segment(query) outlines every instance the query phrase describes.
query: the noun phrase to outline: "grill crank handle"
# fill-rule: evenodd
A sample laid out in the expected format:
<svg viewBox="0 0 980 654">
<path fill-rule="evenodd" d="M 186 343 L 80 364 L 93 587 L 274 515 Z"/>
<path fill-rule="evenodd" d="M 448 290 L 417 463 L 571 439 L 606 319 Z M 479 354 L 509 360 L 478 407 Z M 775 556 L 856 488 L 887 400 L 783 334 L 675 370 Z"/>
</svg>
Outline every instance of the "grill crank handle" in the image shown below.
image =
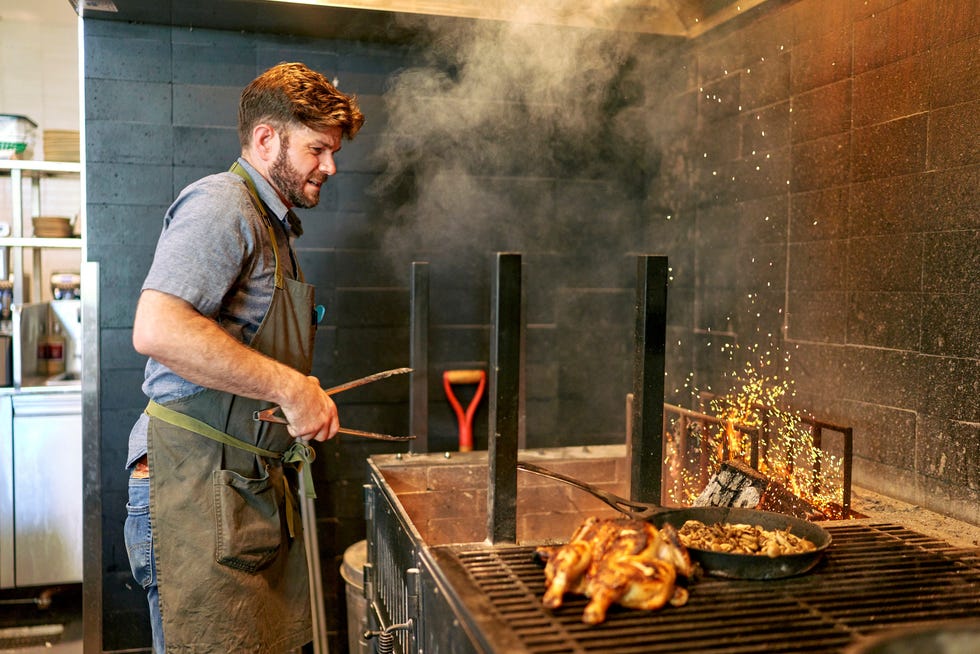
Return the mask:
<svg viewBox="0 0 980 654">
<path fill-rule="evenodd" d="M 394 651 L 395 632 L 400 631 L 411 631 L 414 627 L 413 620 L 409 619 L 406 623 L 394 624 L 379 630 L 365 630 L 362 635 L 365 640 L 377 637 L 378 641 L 377 646 L 377 654 L 392 654 Z"/>
</svg>

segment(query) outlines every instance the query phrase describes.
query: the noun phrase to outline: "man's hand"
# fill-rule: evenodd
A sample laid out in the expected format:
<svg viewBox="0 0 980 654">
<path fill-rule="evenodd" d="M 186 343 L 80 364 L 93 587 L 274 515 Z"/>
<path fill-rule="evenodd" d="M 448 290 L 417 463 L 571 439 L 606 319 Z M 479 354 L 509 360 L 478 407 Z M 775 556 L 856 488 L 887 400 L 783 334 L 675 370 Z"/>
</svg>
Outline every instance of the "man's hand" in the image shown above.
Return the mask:
<svg viewBox="0 0 980 654">
<path fill-rule="evenodd" d="M 212 320 L 201 314 L 190 304 L 178 297 L 154 290 L 144 290 L 140 297 L 134 321 L 133 344 L 137 351 L 158 361 L 188 381 L 204 387 L 278 404 L 289 421 L 288 431 L 292 436 L 306 440 L 324 441 L 335 436 L 340 426 L 337 409 L 332 399 L 323 391 L 317 378 L 305 375 L 237 341 Z"/>
<path fill-rule="evenodd" d="M 336 436 L 340 426 L 337 408 L 331 397 L 324 392 L 318 379 L 307 375 L 301 388 L 289 392 L 286 399 L 279 402 L 281 411 L 289 423 L 287 429 L 291 436 L 307 441 L 311 440 L 324 441 Z"/>
</svg>

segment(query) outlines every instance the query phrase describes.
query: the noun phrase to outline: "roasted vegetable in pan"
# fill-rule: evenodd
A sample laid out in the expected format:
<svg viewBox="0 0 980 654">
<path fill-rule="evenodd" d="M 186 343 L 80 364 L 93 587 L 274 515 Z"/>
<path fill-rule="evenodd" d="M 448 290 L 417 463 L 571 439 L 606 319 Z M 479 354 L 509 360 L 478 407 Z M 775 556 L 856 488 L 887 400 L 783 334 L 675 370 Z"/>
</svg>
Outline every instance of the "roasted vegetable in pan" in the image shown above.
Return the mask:
<svg viewBox="0 0 980 654">
<path fill-rule="evenodd" d="M 768 530 L 758 525 L 731 523 L 719 523 L 707 525 L 697 520 L 687 520 L 678 531 L 680 541 L 687 547 L 716 552 L 722 552 L 734 554 L 761 555 L 772 557 L 809 552 L 817 550 L 815 543 L 791 533 L 791 528 L 780 530 Z"/>
</svg>

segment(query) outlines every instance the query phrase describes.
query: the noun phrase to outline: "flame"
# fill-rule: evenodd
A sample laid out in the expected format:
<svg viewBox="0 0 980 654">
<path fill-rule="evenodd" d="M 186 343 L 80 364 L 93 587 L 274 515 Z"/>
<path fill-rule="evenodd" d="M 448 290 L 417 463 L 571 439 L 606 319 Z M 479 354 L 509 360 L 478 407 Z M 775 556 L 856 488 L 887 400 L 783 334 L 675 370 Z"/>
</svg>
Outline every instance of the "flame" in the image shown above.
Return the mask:
<svg viewBox="0 0 980 654">
<path fill-rule="evenodd" d="M 714 419 L 709 425 L 695 423 L 700 445 L 695 452 L 687 452 L 679 440 L 680 428 L 676 420 L 667 436 L 667 462 L 672 484 L 668 490 L 669 498 L 682 504 L 690 504 L 699 495 L 707 480 L 700 449 L 705 448 L 708 453 L 707 470 L 710 475 L 726 460 L 739 460 L 751 465 L 753 437 L 761 431 L 769 436 L 760 443 L 757 469 L 827 515 L 838 515 L 843 496 L 842 465 L 840 458 L 815 446 L 812 432 L 800 414 L 783 408 L 791 387 L 774 376 L 760 375 L 750 361 L 731 392 L 711 399 L 703 413 Z"/>
</svg>

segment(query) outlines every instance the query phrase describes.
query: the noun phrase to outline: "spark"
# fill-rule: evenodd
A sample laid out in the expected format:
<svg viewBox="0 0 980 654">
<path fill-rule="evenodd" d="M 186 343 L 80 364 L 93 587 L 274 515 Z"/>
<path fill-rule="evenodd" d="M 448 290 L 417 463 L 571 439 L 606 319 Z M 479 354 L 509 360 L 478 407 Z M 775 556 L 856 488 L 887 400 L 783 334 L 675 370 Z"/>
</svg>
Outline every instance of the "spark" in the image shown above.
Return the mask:
<svg viewBox="0 0 980 654">
<path fill-rule="evenodd" d="M 733 379 L 733 388 L 726 394 L 711 398 L 704 412 L 716 419 L 717 423 L 687 422 L 688 436 L 686 442 L 679 441 L 676 422 L 667 433 L 667 453 L 665 459 L 671 474 L 670 498 L 684 504 L 690 504 L 703 490 L 700 447 L 691 448 L 692 442 L 704 446 L 709 458 L 709 470 L 717 470 L 722 461 L 734 459 L 750 463 L 752 437 L 762 428 L 766 428 L 766 449 L 759 461 L 758 470 L 831 516 L 842 500 L 842 461 L 835 455 L 814 446 L 812 434 L 800 414 L 785 408 L 785 399 L 797 396 L 793 383 L 762 373 L 763 368 L 771 368 L 774 358 L 782 358 L 788 373 L 790 354 L 768 348 L 760 358 L 758 367 L 747 360 L 741 373 L 725 372 L 722 377 Z M 737 344 L 726 344 L 724 348 L 734 355 Z M 746 349 L 756 352 L 762 349 L 757 343 Z"/>
</svg>

